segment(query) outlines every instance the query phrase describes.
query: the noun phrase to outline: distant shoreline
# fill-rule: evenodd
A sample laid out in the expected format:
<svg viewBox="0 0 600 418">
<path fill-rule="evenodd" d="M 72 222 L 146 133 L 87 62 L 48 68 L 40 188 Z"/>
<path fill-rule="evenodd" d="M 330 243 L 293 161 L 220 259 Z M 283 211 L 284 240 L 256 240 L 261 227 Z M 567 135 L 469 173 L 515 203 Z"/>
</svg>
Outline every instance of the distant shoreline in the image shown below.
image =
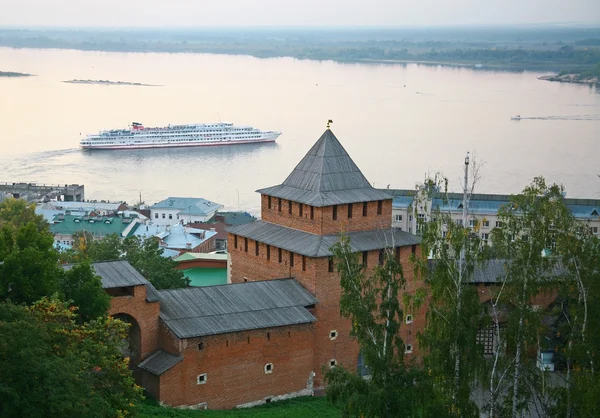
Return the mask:
<svg viewBox="0 0 600 418">
<path fill-rule="evenodd" d="M 579 74 L 571 73 L 572 74 L 556 75 L 551 75 L 541 76 L 537 78 L 540 80 L 564 83 L 585 84 L 589 85 L 600 84 L 600 79 L 597 77 L 591 77 L 581 78 Z"/>
<path fill-rule="evenodd" d="M 159 85 L 148 84 L 133 82 L 115 81 L 105 80 L 88 80 L 72 79 L 74 80 L 63 81 L 63 83 L 78 84 L 85 84 L 108 85 L 131 86 L 136 86 L 155 87 Z"/>
<path fill-rule="evenodd" d="M 0 77 L 25 77 L 34 76 L 31 74 L 15 72 L 8 72 L 0 71 Z"/>
</svg>

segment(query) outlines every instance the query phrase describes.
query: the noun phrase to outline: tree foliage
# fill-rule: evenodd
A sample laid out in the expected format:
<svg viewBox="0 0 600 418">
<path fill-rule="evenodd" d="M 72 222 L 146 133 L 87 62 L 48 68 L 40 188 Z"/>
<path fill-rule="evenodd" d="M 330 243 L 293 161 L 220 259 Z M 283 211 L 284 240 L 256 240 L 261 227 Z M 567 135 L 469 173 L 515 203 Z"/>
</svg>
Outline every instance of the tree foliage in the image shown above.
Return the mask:
<svg viewBox="0 0 600 418">
<path fill-rule="evenodd" d="M 372 274 L 367 273 L 357 254 L 352 252 L 348 237 L 342 236 L 341 241 L 332 248 L 335 257 L 342 290 L 340 305 L 341 315 L 353 323 L 351 335 L 357 339 L 371 376 L 366 379 L 340 367 L 335 367 L 326 372 L 325 378 L 328 384 L 327 395 L 332 402 L 342 404 L 345 416 L 377 417 L 408 416 L 444 416 L 445 412 L 436 400 L 431 383 L 427 375 L 415 368 L 406 365 L 404 358 L 405 346 L 399 334 L 403 316 L 400 300 L 405 283 L 402 267 L 391 251 L 386 251 L 383 266 L 377 266 Z"/>
<path fill-rule="evenodd" d="M 65 300 L 73 303 L 73 305 L 78 307 L 77 312 L 77 318 L 79 322 L 87 322 L 91 320 L 96 319 L 106 314 L 110 306 L 110 297 L 107 292 L 103 289 L 100 277 L 95 274 L 90 263 L 86 261 L 73 266 L 62 274 L 59 281 L 60 290 Z"/>
<path fill-rule="evenodd" d="M 53 416 L 124 417 L 133 413 L 137 402 L 141 399 L 141 389 L 135 385 L 126 359 L 121 356 L 118 347 L 125 336 L 127 325 L 117 320 L 104 317 L 79 326 L 75 322 L 75 315 L 66 305 L 55 297 L 41 299 L 30 307 L 14 305 L 10 303 L 0 303 L 0 393 L 0 415 L 4 417 L 44 417 Z"/>
</svg>

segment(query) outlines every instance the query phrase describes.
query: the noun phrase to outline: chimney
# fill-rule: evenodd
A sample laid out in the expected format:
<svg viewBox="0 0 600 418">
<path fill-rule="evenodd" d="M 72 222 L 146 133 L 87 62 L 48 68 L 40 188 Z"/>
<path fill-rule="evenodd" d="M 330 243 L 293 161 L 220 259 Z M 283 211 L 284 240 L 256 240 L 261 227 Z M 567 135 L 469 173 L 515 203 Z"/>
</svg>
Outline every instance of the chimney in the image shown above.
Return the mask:
<svg viewBox="0 0 600 418">
<path fill-rule="evenodd" d="M 191 242 L 187 242 L 186 245 L 186 247 L 187 249 L 191 249 Z"/>
</svg>

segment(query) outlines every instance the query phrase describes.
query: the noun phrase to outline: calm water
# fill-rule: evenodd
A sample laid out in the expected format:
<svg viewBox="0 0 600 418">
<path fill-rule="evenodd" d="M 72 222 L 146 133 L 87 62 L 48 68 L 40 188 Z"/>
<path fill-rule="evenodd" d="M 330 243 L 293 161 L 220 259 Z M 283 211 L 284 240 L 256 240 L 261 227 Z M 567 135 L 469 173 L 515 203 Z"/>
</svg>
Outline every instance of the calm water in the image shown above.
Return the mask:
<svg viewBox="0 0 600 418">
<path fill-rule="evenodd" d="M 458 191 L 461 166 L 466 151 L 474 151 L 485 163 L 478 192 L 517 193 L 537 174 L 564 184 L 570 197 L 600 197 L 600 186 L 598 158 L 600 149 L 600 92 L 586 86 L 556 84 L 537 80 L 538 73 L 519 74 L 412 65 L 354 65 L 287 59 L 258 59 L 241 56 L 85 52 L 61 50 L 17 50 L 0 47 L 0 70 L 37 74 L 28 78 L 0 78 L 0 181 L 86 184 L 86 198 L 137 201 L 141 190 L 143 200 L 152 203 L 168 196 L 200 196 L 222 203 L 233 210 L 240 207 L 257 213 L 260 204 L 255 189 L 280 183 L 324 131 L 327 119 L 334 119 L 333 131 L 375 187 L 411 188 L 429 172 L 442 171 L 450 180 L 450 187 Z M 93 133 L 101 129 L 125 127 L 135 120 L 148 126 L 225 121 L 284 131 L 276 144 L 160 150 L 118 151 L 84 151 L 77 149 L 80 134 Z M 160 85 L 154 87 L 79 85 L 60 82 L 74 78 L 137 82 Z M 512 122 L 509 116 L 517 114 L 531 118 Z"/>
</svg>

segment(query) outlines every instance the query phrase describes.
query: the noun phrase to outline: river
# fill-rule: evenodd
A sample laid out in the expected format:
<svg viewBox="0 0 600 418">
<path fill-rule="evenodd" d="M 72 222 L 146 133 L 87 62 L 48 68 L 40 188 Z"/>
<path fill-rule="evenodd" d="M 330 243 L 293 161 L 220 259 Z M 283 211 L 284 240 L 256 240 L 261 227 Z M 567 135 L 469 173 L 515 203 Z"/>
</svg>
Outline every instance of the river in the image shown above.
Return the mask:
<svg viewBox="0 0 600 418">
<path fill-rule="evenodd" d="M 86 198 L 137 201 L 140 195 L 149 204 L 170 196 L 199 196 L 224 204 L 229 209 L 240 209 L 258 213 L 260 202 L 256 189 L 280 183 L 325 130 L 328 118 L 333 120 L 332 130 L 363 172 L 376 187 L 411 188 L 429 173 L 442 172 L 449 178 L 451 190 L 459 191 L 463 159 L 468 150 L 484 163 L 477 191 L 481 193 L 517 193 L 538 174 L 565 185 L 568 197 L 600 197 L 600 92 L 592 87 L 539 81 L 537 73 L 515 73 L 420 65 L 347 64 L 298 60 L 290 58 L 260 59 L 244 56 L 193 54 L 118 53 L 65 50 L 43 50 L 0 48 L 0 70 L 36 74 L 32 77 L 0 79 L 0 181 L 20 181 L 57 184 L 78 183 L 86 185 Z M 148 126 L 226 121 L 284 132 L 275 144 L 193 148 L 115 151 L 85 151 L 78 149 L 79 136 L 105 129 L 124 128 L 134 120 Z M 96 79 L 154 84 L 158 87 L 86 85 L 61 83 L 71 79 Z M 509 120 L 518 113 L 524 120 Z"/>
</svg>

